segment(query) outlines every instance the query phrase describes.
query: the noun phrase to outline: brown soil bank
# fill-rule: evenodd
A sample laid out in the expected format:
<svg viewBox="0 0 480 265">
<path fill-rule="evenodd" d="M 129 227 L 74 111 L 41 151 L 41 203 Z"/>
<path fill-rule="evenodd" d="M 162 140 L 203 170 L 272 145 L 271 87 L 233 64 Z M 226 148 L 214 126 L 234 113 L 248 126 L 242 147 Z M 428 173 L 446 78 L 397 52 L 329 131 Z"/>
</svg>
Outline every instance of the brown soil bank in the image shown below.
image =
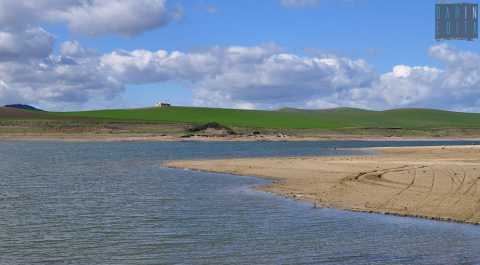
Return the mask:
<svg viewBox="0 0 480 265">
<path fill-rule="evenodd" d="M 273 184 L 259 187 L 263 190 L 313 202 L 320 206 L 351 210 L 393 214 L 480 224 L 480 146 L 457 146 L 455 147 L 424 147 L 376 148 L 379 154 L 374 156 L 312 157 L 270 158 L 258 158 L 196 161 L 175 161 L 167 163 L 166 167 L 187 168 L 206 171 L 258 176 L 275 180 Z"/>
</svg>

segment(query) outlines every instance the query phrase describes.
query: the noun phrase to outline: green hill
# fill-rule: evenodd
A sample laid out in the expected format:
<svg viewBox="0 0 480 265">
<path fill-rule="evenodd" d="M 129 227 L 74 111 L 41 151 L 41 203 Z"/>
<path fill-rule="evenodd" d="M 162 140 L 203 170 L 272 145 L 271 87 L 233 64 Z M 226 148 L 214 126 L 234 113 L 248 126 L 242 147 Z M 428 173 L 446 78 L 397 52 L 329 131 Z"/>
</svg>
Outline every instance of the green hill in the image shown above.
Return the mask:
<svg viewBox="0 0 480 265">
<path fill-rule="evenodd" d="M 283 109 L 276 111 L 242 110 L 232 109 L 205 108 L 187 107 L 170 107 L 168 108 L 155 108 L 108 110 L 60 113 L 54 113 L 55 116 L 65 118 L 69 117 L 73 118 L 78 117 L 92 119 L 124 121 L 133 121 L 177 123 L 190 123 L 197 124 L 211 122 L 215 122 L 232 127 L 262 128 L 269 129 L 339 129 L 360 128 L 419 129 L 462 128 L 480 128 L 480 113 L 466 113 L 427 109 L 401 109 L 382 111 L 373 111 L 350 108 L 342 108 L 322 110 Z"/>
<path fill-rule="evenodd" d="M 59 135 L 76 135 L 80 136 L 91 135 L 161 135 L 184 136 L 192 134 L 189 129 L 195 126 L 214 122 L 229 128 L 240 134 L 251 134 L 256 131 L 263 134 L 276 134 L 281 132 L 291 135 L 315 136 L 336 134 L 366 136 L 383 136 L 462 137 L 480 137 L 480 113 L 466 113 L 427 109 L 401 109 L 382 111 L 377 111 L 349 108 L 341 108 L 322 110 L 308 110 L 287 108 L 275 111 L 224 109 L 216 108 L 178 107 L 82 111 L 78 112 L 57 112 L 35 111 L 14 108 L 0 107 L 0 135 L 26 135 L 33 134 L 46 135 L 50 134 Z"/>
</svg>

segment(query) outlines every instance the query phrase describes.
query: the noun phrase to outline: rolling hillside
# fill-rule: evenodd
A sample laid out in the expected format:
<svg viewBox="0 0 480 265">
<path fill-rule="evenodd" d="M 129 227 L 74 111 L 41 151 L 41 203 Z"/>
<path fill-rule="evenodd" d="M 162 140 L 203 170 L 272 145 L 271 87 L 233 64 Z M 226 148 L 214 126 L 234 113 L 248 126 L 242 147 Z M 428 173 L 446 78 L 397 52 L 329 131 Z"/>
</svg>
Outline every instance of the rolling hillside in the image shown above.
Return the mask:
<svg viewBox="0 0 480 265">
<path fill-rule="evenodd" d="M 185 107 L 104 110 L 73 112 L 56 112 L 36 111 L 4 107 L 0 107 L 0 136 L 37 134 L 42 135 L 76 135 L 80 136 L 91 135 L 97 136 L 102 135 L 168 135 L 176 137 L 186 137 L 193 134 L 190 129 L 195 125 L 202 125 L 212 122 L 231 128 L 240 135 L 250 135 L 255 132 L 267 135 L 276 135 L 280 133 L 301 136 L 318 136 L 329 134 L 368 136 L 431 137 L 480 137 L 480 113 L 464 113 L 425 109 L 400 109 L 384 111 L 374 111 L 350 108 L 342 108 L 323 110 L 307 110 L 287 108 L 275 111 L 267 111 Z"/>
<path fill-rule="evenodd" d="M 0 107 L 0 120 L 6 120 L 27 119 L 38 119 L 61 118 L 56 116 L 55 114 L 41 111 L 28 110 L 10 107 Z"/>
<path fill-rule="evenodd" d="M 312 110 L 284 109 L 276 111 L 265 111 L 184 107 L 171 107 L 169 108 L 156 108 L 88 111 L 82 112 L 54 113 L 59 117 L 80 117 L 94 119 L 112 120 L 180 123 L 192 123 L 197 124 L 215 121 L 224 125 L 235 127 L 286 129 L 333 129 L 366 128 L 413 129 L 468 128 L 480 128 L 480 113 L 465 113 L 426 109 L 400 109 L 384 111 L 373 111 L 349 108 L 342 108 L 323 110 Z"/>
</svg>

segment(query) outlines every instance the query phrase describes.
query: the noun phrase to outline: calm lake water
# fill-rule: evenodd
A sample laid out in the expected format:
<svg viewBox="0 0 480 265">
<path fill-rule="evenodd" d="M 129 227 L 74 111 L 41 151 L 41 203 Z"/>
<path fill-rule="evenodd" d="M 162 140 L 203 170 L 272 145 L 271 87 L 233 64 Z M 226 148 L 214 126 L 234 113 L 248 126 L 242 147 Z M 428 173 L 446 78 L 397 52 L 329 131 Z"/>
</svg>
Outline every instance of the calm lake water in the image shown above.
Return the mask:
<svg viewBox="0 0 480 265">
<path fill-rule="evenodd" d="M 195 143 L 187 142 L 149 143 L 0 142 L 0 264 L 12 265 L 21 264 L 251 264 L 424 264 L 467 265 L 480 264 L 480 226 L 475 226 L 372 214 L 355 213 L 326 209 L 313 209 L 310 204 L 291 201 L 277 196 L 255 191 L 251 187 L 268 182 L 257 178 L 205 173 L 161 168 L 162 161 L 176 159 L 303 155 L 361 154 L 361 151 L 342 151 L 334 148 L 413 145 L 437 145 L 460 144 L 456 142 L 344 142 L 252 143 Z"/>
</svg>

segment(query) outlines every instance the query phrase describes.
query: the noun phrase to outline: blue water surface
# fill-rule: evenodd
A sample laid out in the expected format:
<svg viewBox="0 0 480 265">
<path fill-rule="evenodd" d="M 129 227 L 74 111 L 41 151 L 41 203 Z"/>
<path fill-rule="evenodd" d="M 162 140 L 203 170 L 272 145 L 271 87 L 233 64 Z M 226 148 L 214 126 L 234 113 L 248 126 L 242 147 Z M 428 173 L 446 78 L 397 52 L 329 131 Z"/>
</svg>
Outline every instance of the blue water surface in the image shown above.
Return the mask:
<svg viewBox="0 0 480 265">
<path fill-rule="evenodd" d="M 256 178 L 164 168 L 161 162 L 179 159 L 199 159 L 256 156 L 332 155 L 345 154 L 372 155 L 362 150 L 348 149 L 377 146 L 480 144 L 475 142 L 377 142 L 345 141 L 341 142 L 213 142 L 117 142 L 113 143 L 25 142 L 0 142 L 0 264 L 141 264 L 388 264 L 416 264 L 455 265 L 480 264 L 480 227 L 476 226 L 373 214 L 356 213 L 326 209 L 314 209 L 310 204 L 292 201 L 275 195 L 254 191 L 253 186 L 269 182 Z"/>
</svg>

